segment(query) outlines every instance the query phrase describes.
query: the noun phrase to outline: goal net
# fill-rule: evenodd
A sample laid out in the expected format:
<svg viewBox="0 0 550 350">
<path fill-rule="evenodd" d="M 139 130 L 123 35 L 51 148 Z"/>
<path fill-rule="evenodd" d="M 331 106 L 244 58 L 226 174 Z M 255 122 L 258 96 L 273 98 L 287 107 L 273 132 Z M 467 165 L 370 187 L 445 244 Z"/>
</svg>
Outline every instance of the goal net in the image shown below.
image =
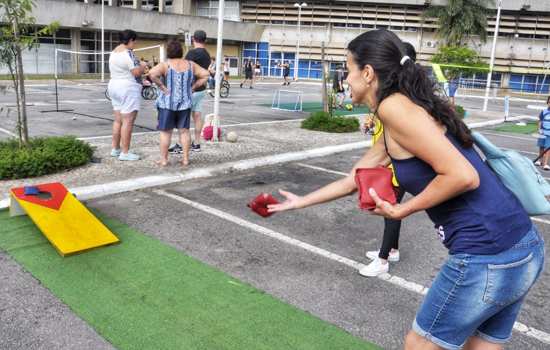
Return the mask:
<svg viewBox="0 0 550 350">
<path fill-rule="evenodd" d="M 295 111 L 302 111 L 303 106 L 302 95 L 302 91 L 290 90 L 278 90 L 273 94 L 272 105 L 272 110 Z"/>
<path fill-rule="evenodd" d="M 63 49 L 56 49 L 54 53 L 54 86 L 48 89 L 55 96 L 44 103 L 43 112 L 65 112 L 72 111 L 78 114 L 101 114 L 90 112 L 86 105 L 97 105 L 101 103 L 108 103 L 107 87 L 109 76 L 108 64 L 110 52 L 104 52 L 104 65 L 105 81 L 101 82 L 101 75 L 102 53 L 98 51 L 75 51 Z M 164 59 L 164 48 L 160 45 L 133 49 L 136 57 L 147 62 L 151 67 Z"/>
</svg>

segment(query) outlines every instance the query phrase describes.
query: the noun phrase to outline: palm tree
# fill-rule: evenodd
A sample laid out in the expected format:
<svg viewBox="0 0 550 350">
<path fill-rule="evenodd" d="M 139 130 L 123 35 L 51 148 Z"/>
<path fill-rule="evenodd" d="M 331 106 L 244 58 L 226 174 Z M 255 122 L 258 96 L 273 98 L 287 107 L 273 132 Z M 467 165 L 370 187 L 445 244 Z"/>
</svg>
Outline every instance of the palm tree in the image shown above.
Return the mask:
<svg viewBox="0 0 550 350">
<path fill-rule="evenodd" d="M 446 6 L 431 6 L 425 11 L 424 16 L 437 18 L 438 25 L 437 34 L 440 38 L 444 39 L 447 46 L 462 46 L 466 40 L 473 36 L 479 36 L 482 42 L 486 42 L 487 34 L 486 29 L 488 12 L 487 7 L 490 3 L 494 4 L 494 0 L 448 0 Z"/>
</svg>

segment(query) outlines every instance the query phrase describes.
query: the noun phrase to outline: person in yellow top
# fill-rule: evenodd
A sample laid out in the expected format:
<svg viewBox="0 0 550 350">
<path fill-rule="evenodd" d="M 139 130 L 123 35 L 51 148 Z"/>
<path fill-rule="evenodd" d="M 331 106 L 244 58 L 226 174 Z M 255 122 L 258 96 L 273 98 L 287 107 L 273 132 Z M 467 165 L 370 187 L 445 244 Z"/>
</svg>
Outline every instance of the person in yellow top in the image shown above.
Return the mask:
<svg viewBox="0 0 550 350">
<path fill-rule="evenodd" d="M 401 224 L 401 220 L 397 220 L 384 218 L 384 231 L 382 243 L 380 250 L 374 251 L 367 251 L 366 256 L 374 261 L 358 271 L 360 274 L 367 277 L 374 277 L 389 271 L 389 262 L 399 262 L 400 256 L 398 246 Z M 379 119 L 371 115 L 367 115 L 363 127 L 371 133 L 373 144 L 377 142 L 379 138 L 383 135 L 383 126 Z M 400 203 L 404 195 L 404 191 L 400 187 L 391 164 L 387 167 L 392 170 L 393 174 L 392 182 L 396 190 L 397 203 Z"/>
</svg>

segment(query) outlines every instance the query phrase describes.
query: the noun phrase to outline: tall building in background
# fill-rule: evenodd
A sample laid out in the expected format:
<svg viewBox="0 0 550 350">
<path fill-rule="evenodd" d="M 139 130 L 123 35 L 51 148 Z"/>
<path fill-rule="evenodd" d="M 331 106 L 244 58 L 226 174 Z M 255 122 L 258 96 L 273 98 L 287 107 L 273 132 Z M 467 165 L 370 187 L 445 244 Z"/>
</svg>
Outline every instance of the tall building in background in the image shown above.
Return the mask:
<svg viewBox="0 0 550 350">
<path fill-rule="evenodd" d="M 326 56 L 333 69 L 344 61 L 346 43 L 364 31 L 380 28 L 392 30 L 403 40 L 412 43 L 418 52 L 418 62 L 429 67 L 430 58 L 442 44 L 435 34 L 437 25 L 434 19 L 426 18 L 422 15 L 429 4 L 445 6 L 446 0 L 404 0 L 400 1 L 380 0 L 361 1 L 357 0 L 302 1 L 276 0 L 242 0 L 238 1 L 225 1 L 224 54 L 231 58 L 232 74 L 238 74 L 243 61 L 250 58 L 261 63 L 263 76 L 280 76 L 282 72 L 278 65 L 284 61 L 290 64 L 292 73 L 296 62 L 296 49 L 300 47 L 297 73 L 299 78 L 317 79 L 321 77 L 320 46 L 324 43 Z M 550 85 L 549 69 L 550 25 L 550 0 L 504 0 L 497 46 L 494 79 L 495 85 L 518 91 L 548 93 Z M 118 31 L 128 28 L 136 30 L 142 39 L 139 45 L 146 46 L 162 43 L 169 37 L 182 37 L 200 27 L 206 30 L 209 36 L 211 54 L 215 52 L 216 19 L 219 1 L 206 0 L 105 0 L 106 46 L 107 52 L 116 45 Z M 53 47 L 65 48 L 77 51 L 98 51 L 100 47 L 100 0 L 35 0 L 37 24 L 45 24 L 55 20 L 60 21 L 61 29 L 52 37 L 41 38 L 42 47 L 24 56 L 28 73 L 51 73 L 53 69 Z M 76 73 L 95 73 L 99 71 L 97 54 L 84 57 L 72 58 L 58 64 L 58 68 Z M 491 40 L 484 44 L 474 37 L 468 44 L 488 61 L 491 49 Z M 473 86 L 484 86 L 486 74 L 477 74 L 470 77 Z M 492 38 L 496 17 L 496 9 L 488 19 L 488 37 Z M 299 3 L 308 5 L 301 8 L 301 18 L 298 24 Z M 151 59 L 154 53 L 145 53 Z"/>
</svg>

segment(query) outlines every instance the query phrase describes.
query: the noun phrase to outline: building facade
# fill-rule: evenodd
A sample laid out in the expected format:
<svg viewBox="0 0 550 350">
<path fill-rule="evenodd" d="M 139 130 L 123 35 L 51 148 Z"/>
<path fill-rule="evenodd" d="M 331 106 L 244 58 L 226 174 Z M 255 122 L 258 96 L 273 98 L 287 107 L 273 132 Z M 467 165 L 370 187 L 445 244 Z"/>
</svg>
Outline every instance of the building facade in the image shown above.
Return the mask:
<svg viewBox="0 0 550 350">
<path fill-rule="evenodd" d="M 414 45 L 418 53 L 418 61 L 427 67 L 431 58 L 441 45 L 441 40 L 436 35 L 437 24 L 435 19 L 422 16 L 428 5 L 445 5 L 446 0 L 372 0 L 368 1 L 350 0 L 304 1 L 308 4 L 300 9 L 290 0 L 251 0 L 231 1 L 225 1 L 224 54 L 232 58 L 233 73 L 237 74 L 244 60 L 250 59 L 260 62 L 263 76 L 280 76 L 279 64 L 284 61 L 289 63 L 299 78 L 317 79 L 321 78 L 321 47 L 324 46 L 325 56 L 333 68 L 345 60 L 345 47 L 350 40 L 364 31 L 380 28 L 392 29 L 401 39 Z M 503 0 L 500 27 L 497 43 L 494 79 L 496 85 L 514 90 L 547 93 L 550 86 L 550 79 L 547 74 L 550 63 L 550 0 Z M 108 52 L 117 42 L 117 31 L 128 28 L 136 30 L 142 39 L 140 46 L 152 46 L 164 43 L 167 38 L 181 36 L 198 28 L 205 29 L 211 41 L 210 51 L 214 56 L 218 1 L 204 0 L 103 0 L 105 7 L 105 48 Z M 47 73 L 52 71 L 53 48 L 63 48 L 75 51 L 96 52 L 100 49 L 101 39 L 99 31 L 101 0 L 37 0 L 35 15 L 38 24 L 47 24 L 54 20 L 60 21 L 61 29 L 52 38 L 41 38 L 41 47 L 26 56 L 25 61 L 28 73 Z M 77 61 L 70 55 L 59 59 L 58 70 L 84 73 L 98 72 L 99 56 L 95 53 L 79 56 Z M 488 40 L 485 44 L 475 37 L 468 44 L 489 62 L 497 11 L 493 8 L 488 18 Z M 473 85 L 484 85 L 486 74 L 478 74 L 470 77 Z M 142 52 L 149 60 L 161 59 L 159 50 Z"/>
</svg>

